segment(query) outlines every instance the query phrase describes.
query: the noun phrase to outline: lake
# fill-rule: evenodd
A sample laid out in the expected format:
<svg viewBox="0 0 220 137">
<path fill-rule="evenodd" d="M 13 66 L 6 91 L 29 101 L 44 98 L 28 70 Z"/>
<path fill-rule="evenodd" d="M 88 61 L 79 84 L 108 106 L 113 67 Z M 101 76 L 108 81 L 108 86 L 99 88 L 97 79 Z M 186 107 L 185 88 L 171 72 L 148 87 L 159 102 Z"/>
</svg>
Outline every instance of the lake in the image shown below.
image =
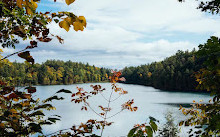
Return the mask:
<svg viewBox="0 0 220 137">
<path fill-rule="evenodd" d="M 133 124 L 143 123 L 149 120 L 148 117 L 152 116 L 160 121 L 160 124 L 164 124 L 165 120 L 164 116 L 168 111 L 172 111 L 176 123 L 186 118 L 179 109 L 179 104 L 187 105 L 192 104 L 193 99 L 198 102 L 202 99 L 206 103 L 211 98 L 208 94 L 202 93 L 176 92 L 164 91 L 156 89 L 152 87 L 138 85 L 126 84 L 118 84 L 119 86 L 128 91 L 128 94 L 122 96 L 117 100 L 111 103 L 110 106 L 113 110 L 107 114 L 110 116 L 118 112 L 121 108 L 121 104 L 129 100 L 130 99 L 134 99 L 134 106 L 138 106 L 138 110 L 136 112 L 132 112 L 125 110 L 119 114 L 113 117 L 108 120 L 110 122 L 115 122 L 109 127 L 105 127 L 103 135 L 105 137 L 113 137 L 126 136 L 131 128 L 135 125 Z M 62 120 L 51 126 L 43 126 L 44 133 L 48 134 L 53 132 L 59 130 L 72 127 L 74 124 L 78 125 L 82 122 L 85 122 L 90 119 L 102 120 L 90 110 L 86 111 L 81 111 L 81 104 L 76 104 L 71 101 L 71 94 L 59 94 L 65 97 L 65 100 L 59 101 L 54 101 L 55 106 L 57 110 L 47 112 L 48 115 L 58 114 L 58 115 L 62 116 Z M 37 92 L 35 97 L 42 99 L 49 97 L 59 90 L 64 88 L 75 92 L 77 91 L 76 87 L 82 87 L 86 91 L 92 91 L 91 84 L 94 85 L 98 84 L 107 89 L 103 93 L 104 96 L 108 97 L 110 93 L 111 87 L 110 83 L 88 83 L 84 84 L 63 85 L 43 86 L 37 86 Z M 96 111 L 101 112 L 99 107 L 98 109 L 98 105 L 102 105 L 103 107 L 107 107 L 107 102 L 101 95 L 97 95 L 89 99 L 90 106 L 95 106 L 93 107 Z M 181 136 L 187 136 L 186 130 L 181 132 Z M 113 99 L 118 97 L 118 93 L 113 92 Z M 100 130 L 96 132 L 100 136 Z"/>
</svg>

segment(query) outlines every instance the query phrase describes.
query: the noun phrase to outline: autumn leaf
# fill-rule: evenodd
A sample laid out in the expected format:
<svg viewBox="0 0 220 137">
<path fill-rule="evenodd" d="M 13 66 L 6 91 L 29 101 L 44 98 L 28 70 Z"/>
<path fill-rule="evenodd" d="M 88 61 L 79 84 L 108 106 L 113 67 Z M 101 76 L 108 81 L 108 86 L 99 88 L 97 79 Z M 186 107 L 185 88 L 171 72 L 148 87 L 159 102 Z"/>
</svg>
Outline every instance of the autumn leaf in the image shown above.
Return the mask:
<svg viewBox="0 0 220 137">
<path fill-rule="evenodd" d="M 26 52 L 22 52 L 18 54 L 18 56 L 24 59 L 28 62 L 32 62 L 30 63 L 34 64 L 34 60 L 32 56 L 30 55 L 29 51 L 24 51 Z"/>
<path fill-rule="evenodd" d="M 65 0 L 66 4 L 68 5 L 72 4 L 75 0 Z"/>
<path fill-rule="evenodd" d="M 64 20 L 60 22 L 59 25 L 62 29 L 63 27 L 68 33 L 70 25 L 67 21 L 66 21 Z"/>
<path fill-rule="evenodd" d="M 16 3 L 19 8 L 23 8 L 22 7 L 23 0 L 17 0 L 17 2 Z"/>
<path fill-rule="evenodd" d="M 28 93 L 35 93 L 36 91 L 36 87 L 28 87 L 24 88 L 27 89 Z"/>
<path fill-rule="evenodd" d="M 84 29 L 85 26 L 86 28 L 86 20 L 84 16 L 80 16 L 76 19 L 78 20 L 73 23 L 74 29 L 76 31 L 80 30 L 83 31 Z"/>
</svg>

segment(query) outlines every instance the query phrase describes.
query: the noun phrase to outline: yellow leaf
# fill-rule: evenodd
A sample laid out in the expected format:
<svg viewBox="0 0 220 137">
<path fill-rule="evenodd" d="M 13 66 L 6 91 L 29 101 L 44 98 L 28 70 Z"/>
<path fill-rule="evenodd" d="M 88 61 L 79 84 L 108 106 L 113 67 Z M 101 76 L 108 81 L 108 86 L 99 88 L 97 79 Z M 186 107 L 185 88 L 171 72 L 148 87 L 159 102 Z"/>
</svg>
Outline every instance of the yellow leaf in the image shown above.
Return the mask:
<svg viewBox="0 0 220 137">
<path fill-rule="evenodd" d="M 31 9 L 32 8 L 26 7 L 26 12 L 28 15 L 32 15 L 33 13 Z"/>
<path fill-rule="evenodd" d="M 2 48 L 1 50 L 0 48 L 0 52 L 3 52 Z"/>
<path fill-rule="evenodd" d="M 30 102 L 28 101 L 24 101 L 26 102 L 22 103 L 22 106 L 26 107 L 24 106 L 29 106 L 30 104 Z"/>
<path fill-rule="evenodd" d="M 3 128 L 4 128 L 4 123 L 0 123 L 0 127 Z"/>
<path fill-rule="evenodd" d="M 152 75 L 152 73 L 150 72 L 148 72 L 148 77 L 151 77 Z"/>
<path fill-rule="evenodd" d="M 75 1 L 76 0 L 65 0 L 66 4 L 69 5 Z"/>
<path fill-rule="evenodd" d="M 16 3 L 19 8 L 23 8 L 22 7 L 23 0 L 17 0 L 17 2 Z"/>
<path fill-rule="evenodd" d="M 14 109 L 9 110 L 13 113 L 17 113 L 18 112 Z"/>
<path fill-rule="evenodd" d="M 86 27 L 86 20 L 84 16 L 79 16 L 78 19 L 80 20 L 84 27 Z"/>
<path fill-rule="evenodd" d="M 78 22 L 74 22 L 73 27 L 74 25 L 74 30 L 76 31 L 81 30 L 82 32 L 84 28 L 82 23 Z"/>
<path fill-rule="evenodd" d="M 68 33 L 70 25 L 67 21 L 63 20 L 65 21 L 61 21 L 59 24 L 59 25 L 62 29 L 63 27 Z"/>
<path fill-rule="evenodd" d="M 20 100 L 17 98 L 12 99 L 16 102 L 18 102 Z"/>
<path fill-rule="evenodd" d="M 73 24 L 74 20 L 72 17 L 68 17 L 64 19 L 64 20 L 70 24 Z"/>
<path fill-rule="evenodd" d="M 34 10 L 38 7 L 37 3 L 32 0 L 31 0 L 32 6 L 33 4 L 33 8 Z"/>
</svg>

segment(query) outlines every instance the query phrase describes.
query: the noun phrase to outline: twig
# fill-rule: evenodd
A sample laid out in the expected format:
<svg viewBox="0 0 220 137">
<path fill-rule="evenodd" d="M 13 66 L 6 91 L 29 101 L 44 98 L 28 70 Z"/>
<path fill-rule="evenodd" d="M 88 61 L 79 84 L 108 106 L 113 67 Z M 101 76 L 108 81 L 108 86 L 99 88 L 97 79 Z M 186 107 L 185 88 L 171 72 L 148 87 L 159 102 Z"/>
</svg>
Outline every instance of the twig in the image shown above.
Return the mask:
<svg viewBox="0 0 220 137">
<path fill-rule="evenodd" d="M 108 101 L 109 101 L 101 92 L 100 93 L 105 100 Z"/>
<path fill-rule="evenodd" d="M 1 61 L 7 58 L 9 58 L 9 57 L 19 53 L 24 51 L 28 49 L 26 47 L 25 49 L 18 51 L 8 55 L 1 59 L 0 58 Z"/>
<path fill-rule="evenodd" d="M 91 107 L 90 106 L 87 102 L 84 102 L 86 106 L 88 106 L 93 112 L 99 116 L 99 117 L 104 118 L 103 116 L 102 116 L 98 113 Z"/>
<path fill-rule="evenodd" d="M 113 88 L 109 98 L 108 103 L 108 107 L 107 108 L 111 107 L 110 106 L 111 99 L 113 92 Z M 104 123 L 105 124 L 108 111 L 106 111 L 104 119 Z M 102 137 L 103 132 L 104 128 L 104 125 L 102 127 L 101 136 Z"/>
<path fill-rule="evenodd" d="M 122 110 L 109 117 L 105 118 L 108 119 L 115 116 L 116 115 L 122 112 L 124 109 L 122 109 Z"/>
<path fill-rule="evenodd" d="M 48 136 L 52 135 L 58 132 L 61 132 L 65 130 L 70 130 L 72 128 L 68 128 L 60 130 L 59 130 L 49 134 L 45 135 L 45 137 Z"/>
<path fill-rule="evenodd" d="M 110 101 L 110 102 L 114 102 L 116 100 L 120 97 L 121 97 L 121 93 L 118 97 Z"/>
</svg>

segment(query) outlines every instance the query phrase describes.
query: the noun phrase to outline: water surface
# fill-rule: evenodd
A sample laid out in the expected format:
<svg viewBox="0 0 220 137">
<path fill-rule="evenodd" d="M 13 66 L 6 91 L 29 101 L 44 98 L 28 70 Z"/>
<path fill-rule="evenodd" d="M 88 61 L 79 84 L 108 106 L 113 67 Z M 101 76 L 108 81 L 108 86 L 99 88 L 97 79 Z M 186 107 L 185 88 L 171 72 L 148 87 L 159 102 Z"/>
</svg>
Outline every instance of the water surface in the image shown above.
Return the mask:
<svg viewBox="0 0 220 137">
<path fill-rule="evenodd" d="M 108 116 L 110 116 L 118 112 L 121 108 L 121 104 L 129 100 L 130 99 L 134 99 L 134 105 L 138 107 L 138 111 L 134 112 L 130 112 L 127 110 L 125 110 L 116 116 L 109 119 L 109 123 L 111 121 L 115 123 L 109 127 L 105 128 L 103 136 L 106 137 L 113 137 L 126 136 L 130 129 L 132 128 L 134 124 L 141 123 L 148 121 L 148 117 L 152 116 L 160 121 L 160 124 L 164 124 L 165 120 L 164 116 L 168 111 L 172 111 L 176 123 L 186 118 L 179 110 L 179 104 L 187 107 L 191 104 L 193 100 L 198 101 L 202 99 L 207 103 L 211 97 L 207 94 L 202 93 L 176 92 L 172 92 L 159 90 L 151 87 L 137 85 L 127 84 L 118 84 L 119 86 L 128 91 L 128 94 L 122 96 L 117 100 L 111 103 L 110 106 L 112 109 Z M 90 110 L 86 111 L 81 111 L 81 104 L 76 104 L 71 101 L 71 95 L 67 94 L 62 94 L 66 99 L 62 101 L 55 101 L 54 103 L 57 110 L 47 112 L 47 114 L 57 114 L 62 116 L 62 120 L 51 126 L 44 126 L 44 133 L 48 134 L 61 129 L 69 128 L 74 124 L 78 125 L 82 122 L 85 122 L 89 119 L 93 119 L 102 120 Z M 72 91 L 73 92 L 77 92 L 76 87 L 83 87 L 87 91 L 92 91 L 91 84 L 87 83 L 87 84 L 62 85 L 48 86 L 37 86 L 37 90 L 36 97 L 39 97 L 40 99 L 44 99 L 52 95 L 59 90 L 64 88 Z M 97 105 L 108 106 L 106 101 L 101 95 L 97 95 L 89 99 L 90 104 L 96 111 L 101 112 Z M 111 89 L 110 83 L 93 83 L 93 85 L 98 84 L 107 89 L 102 93 L 107 97 L 109 96 Z M 119 94 L 114 93 L 112 99 L 117 98 Z M 186 131 L 182 130 L 181 136 L 186 135 Z M 95 132 L 99 135 L 100 131 Z"/>
</svg>

